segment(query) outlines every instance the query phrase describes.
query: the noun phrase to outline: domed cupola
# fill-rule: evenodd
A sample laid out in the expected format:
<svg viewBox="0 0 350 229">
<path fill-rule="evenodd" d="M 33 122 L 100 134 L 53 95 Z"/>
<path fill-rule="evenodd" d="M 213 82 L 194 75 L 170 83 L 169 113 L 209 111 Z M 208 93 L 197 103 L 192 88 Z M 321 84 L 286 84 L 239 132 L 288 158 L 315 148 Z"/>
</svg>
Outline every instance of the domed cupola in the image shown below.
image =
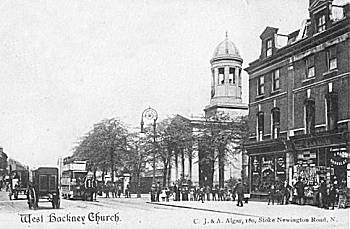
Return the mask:
<svg viewBox="0 0 350 229">
<path fill-rule="evenodd" d="M 211 64 L 213 61 L 220 60 L 224 60 L 228 59 L 240 61 L 242 62 L 243 61 L 239 53 L 239 51 L 234 43 L 228 39 L 227 33 L 224 41 L 220 42 L 214 51 L 213 56 L 211 60 Z"/>
<path fill-rule="evenodd" d="M 246 104 L 242 104 L 242 83 L 241 85 L 242 80 L 241 76 L 243 59 L 241 57 L 237 48 L 233 42 L 228 39 L 227 32 L 226 34 L 225 40 L 219 43 L 219 44 L 215 49 L 212 59 L 210 60 L 211 66 L 211 96 L 210 103 L 205 109 L 206 116 L 211 116 L 217 113 L 222 111 L 231 115 L 237 115 L 243 109 L 245 113 L 248 108 Z"/>
</svg>

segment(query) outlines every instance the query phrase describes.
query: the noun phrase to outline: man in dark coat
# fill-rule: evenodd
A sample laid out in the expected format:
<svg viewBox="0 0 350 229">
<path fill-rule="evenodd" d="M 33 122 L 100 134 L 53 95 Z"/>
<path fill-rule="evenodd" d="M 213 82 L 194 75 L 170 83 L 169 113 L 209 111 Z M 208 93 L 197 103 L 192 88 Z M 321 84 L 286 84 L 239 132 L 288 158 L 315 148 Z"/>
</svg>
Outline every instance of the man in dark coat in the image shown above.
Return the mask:
<svg viewBox="0 0 350 229">
<path fill-rule="evenodd" d="M 334 206 L 336 201 L 337 192 L 336 188 L 334 184 L 331 184 L 331 186 L 329 192 L 329 206 L 333 208 L 331 209 L 334 210 Z"/>
<path fill-rule="evenodd" d="M 243 202 L 244 192 L 244 188 L 241 180 L 239 177 L 238 182 L 234 188 L 234 193 L 236 193 L 238 197 L 237 202 L 237 206 L 243 207 Z"/>
<path fill-rule="evenodd" d="M 304 189 L 305 185 L 304 184 L 301 180 L 301 177 L 299 177 L 297 182 L 296 182 L 295 186 L 297 193 L 297 203 L 300 205 L 304 204 Z"/>
<path fill-rule="evenodd" d="M 288 183 L 288 181 L 286 180 L 283 186 L 281 192 L 282 190 L 282 204 L 287 204 L 285 205 L 289 204 L 290 194 L 290 192 L 292 188 Z"/>
<path fill-rule="evenodd" d="M 320 208 L 324 208 L 326 204 L 327 187 L 325 182 L 326 181 L 322 180 L 321 181 L 318 194 L 319 199 L 318 203 Z"/>
</svg>

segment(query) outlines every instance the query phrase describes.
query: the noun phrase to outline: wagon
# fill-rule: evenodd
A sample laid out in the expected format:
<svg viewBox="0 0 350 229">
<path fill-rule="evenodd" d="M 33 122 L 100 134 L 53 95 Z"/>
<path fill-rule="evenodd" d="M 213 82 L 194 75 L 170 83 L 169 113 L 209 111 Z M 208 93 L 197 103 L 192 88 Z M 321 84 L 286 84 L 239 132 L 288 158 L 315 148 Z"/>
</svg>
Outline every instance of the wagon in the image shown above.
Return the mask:
<svg viewBox="0 0 350 229">
<path fill-rule="evenodd" d="M 9 198 L 10 200 L 14 199 L 17 200 L 19 195 L 26 195 L 27 193 L 29 178 L 29 171 L 27 170 L 14 170 L 16 171 L 12 171 L 10 176 L 9 179 L 9 189 L 10 187 L 9 194 Z"/>
<path fill-rule="evenodd" d="M 60 206 L 60 196 L 58 184 L 58 169 L 54 167 L 40 167 L 32 172 L 32 180 L 29 184 L 27 195 L 29 209 L 37 209 L 39 200 L 44 200 L 48 201 L 52 203 L 52 207 L 58 209 Z"/>
</svg>

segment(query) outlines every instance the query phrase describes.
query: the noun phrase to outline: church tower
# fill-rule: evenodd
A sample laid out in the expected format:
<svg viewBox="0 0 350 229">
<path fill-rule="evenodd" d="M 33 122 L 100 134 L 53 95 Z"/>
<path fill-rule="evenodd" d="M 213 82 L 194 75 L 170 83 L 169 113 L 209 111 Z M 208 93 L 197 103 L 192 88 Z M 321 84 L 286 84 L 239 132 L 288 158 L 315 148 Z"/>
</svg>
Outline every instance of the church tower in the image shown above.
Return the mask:
<svg viewBox="0 0 350 229">
<path fill-rule="evenodd" d="M 240 55 L 238 50 L 234 43 L 228 39 L 227 32 L 225 40 L 219 43 L 214 52 L 212 59 L 210 60 L 211 66 L 211 95 L 210 104 L 204 108 L 206 118 L 216 115 L 214 114 L 223 113 L 233 117 L 241 116 L 247 114 L 248 106 L 242 103 L 242 81 L 241 77 L 243 60 Z"/>
</svg>

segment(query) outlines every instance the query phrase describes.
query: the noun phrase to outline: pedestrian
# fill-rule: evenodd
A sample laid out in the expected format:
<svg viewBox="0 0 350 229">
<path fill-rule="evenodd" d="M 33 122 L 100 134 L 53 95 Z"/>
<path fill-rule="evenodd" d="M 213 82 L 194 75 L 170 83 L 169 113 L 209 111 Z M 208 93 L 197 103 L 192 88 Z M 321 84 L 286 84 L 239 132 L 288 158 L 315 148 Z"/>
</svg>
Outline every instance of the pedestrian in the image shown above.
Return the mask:
<svg viewBox="0 0 350 229">
<path fill-rule="evenodd" d="M 198 187 L 194 186 L 194 201 L 197 201 L 198 199 Z"/>
<path fill-rule="evenodd" d="M 104 197 L 109 198 L 109 184 L 108 183 L 104 185 L 104 191 L 106 196 Z"/>
<path fill-rule="evenodd" d="M 118 185 L 118 198 L 121 198 L 122 190 L 122 189 L 121 185 Z"/>
<path fill-rule="evenodd" d="M 324 208 L 325 206 L 326 197 L 327 193 L 327 189 L 326 184 L 324 180 L 321 180 L 321 181 L 318 192 L 318 207 L 320 208 Z"/>
<path fill-rule="evenodd" d="M 297 194 L 296 200 L 297 202 L 297 204 L 302 205 L 304 204 L 304 190 L 305 186 L 301 179 L 301 177 L 298 177 L 298 180 L 295 185 L 296 190 Z"/>
<path fill-rule="evenodd" d="M 334 210 L 335 202 L 336 202 L 337 192 L 336 188 L 334 184 L 331 184 L 329 194 L 329 206 L 333 207 L 332 208 L 332 210 Z"/>
<path fill-rule="evenodd" d="M 151 202 L 155 202 L 156 198 L 155 199 L 156 193 L 156 189 L 154 185 L 152 185 L 151 190 Z"/>
<path fill-rule="evenodd" d="M 160 201 L 161 187 L 160 182 L 157 182 L 156 191 L 156 201 L 159 202 Z"/>
<path fill-rule="evenodd" d="M 272 203 L 273 206 L 274 204 L 274 203 L 276 192 L 275 185 L 273 184 L 271 184 L 268 192 L 268 204 L 269 206 L 271 201 Z"/>
<path fill-rule="evenodd" d="M 212 195 L 212 200 L 215 201 L 217 200 L 216 196 L 217 194 L 217 190 L 216 186 L 213 186 L 211 191 Z"/>
<path fill-rule="evenodd" d="M 194 193 L 195 191 L 193 187 L 190 189 L 190 201 L 194 201 Z"/>
<path fill-rule="evenodd" d="M 248 204 L 248 201 L 250 197 L 249 190 L 249 188 L 247 184 L 245 183 L 243 184 L 244 190 L 244 203 L 247 204 Z"/>
<path fill-rule="evenodd" d="M 176 201 L 180 201 L 180 193 L 179 186 L 178 188 L 175 184 L 174 188 L 175 192 L 175 199 Z"/>
<path fill-rule="evenodd" d="M 285 205 L 289 204 L 290 194 L 290 192 L 292 188 L 288 183 L 288 181 L 286 180 L 283 187 L 282 188 L 282 204 L 287 204 Z"/>
<path fill-rule="evenodd" d="M 240 179 L 239 177 L 238 182 L 234 188 L 234 193 L 236 193 L 238 198 L 237 199 L 237 206 L 243 207 L 243 203 L 244 189 L 241 178 Z"/>
<path fill-rule="evenodd" d="M 219 190 L 219 200 L 222 201 L 224 200 L 224 189 L 221 187 Z"/>
<path fill-rule="evenodd" d="M 204 203 L 205 193 L 204 189 L 202 186 L 199 190 L 199 200 L 203 201 L 201 202 Z"/>
<path fill-rule="evenodd" d="M 166 201 L 169 202 L 169 200 L 171 193 L 169 188 L 167 187 L 165 191 L 166 195 Z"/>
<path fill-rule="evenodd" d="M 207 201 L 210 201 L 210 190 L 211 190 L 209 186 L 206 186 L 205 193 L 206 193 Z"/>
<path fill-rule="evenodd" d="M 128 184 L 125 189 L 125 198 L 131 198 L 130 189 L 129 184 Z"/>
</svg>

